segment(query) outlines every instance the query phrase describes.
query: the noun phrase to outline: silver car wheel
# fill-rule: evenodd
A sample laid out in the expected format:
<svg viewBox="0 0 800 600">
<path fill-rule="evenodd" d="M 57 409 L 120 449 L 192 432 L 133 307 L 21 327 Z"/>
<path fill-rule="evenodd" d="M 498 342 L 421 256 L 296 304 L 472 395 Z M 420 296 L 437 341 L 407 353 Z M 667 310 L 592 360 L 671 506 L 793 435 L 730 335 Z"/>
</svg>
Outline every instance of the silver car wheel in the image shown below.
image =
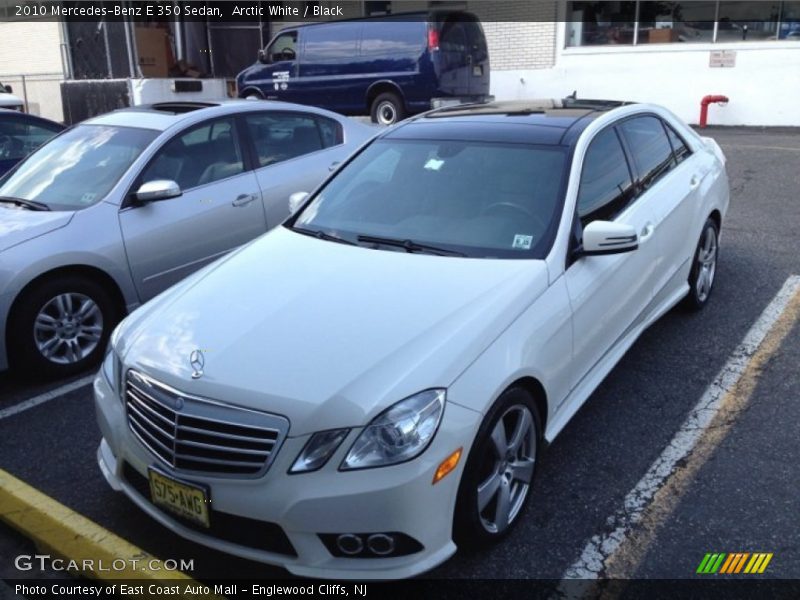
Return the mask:
<svg viewBox="0 0 800 600">
<path fill-rule="evenodd" d="M 478 511 L 481 523 L 486 531 L 493 534 L 502 533 L 517 517 L 529 492 L 534 470 L 536 451 L 536 432 L 532 415 L 527 406 L 517 404 L 508 408 L 499 419 L 491 433 L 491 441 L 490 448 L 493 455 L 488 474 L 480 483 L 477 490 Z"/>
<path fill-rule="evenodd" d="M 711 291 L 713 284 L 715 275 L 717 258 L 717 235 L 714 227 L 707 227 L 705 231 L 701 247 L 697 255 L 697 268 L 696 291 L 697 297 L 700 302 L 705 302 Z"/>
<path fill-rule="evenodd" d="M 376 113 L 377 115 L 377 122 L 382 125 L 393 125 L 397 120 L 397 113 L 396 108 L 391 101 L 383 101 L 378 105 Z"/>
<path fill-rule="evenodd" d="M 39 310 L 34 322 L 34 336 L 37 348 L 43 357 L 56 364 L 72 364 L 84 359 L 96 349 L 103 335 L 103 315 L 95 301 L 86 295 L 78 293 L 62 293 L 50 300 Z"/>
</svg>

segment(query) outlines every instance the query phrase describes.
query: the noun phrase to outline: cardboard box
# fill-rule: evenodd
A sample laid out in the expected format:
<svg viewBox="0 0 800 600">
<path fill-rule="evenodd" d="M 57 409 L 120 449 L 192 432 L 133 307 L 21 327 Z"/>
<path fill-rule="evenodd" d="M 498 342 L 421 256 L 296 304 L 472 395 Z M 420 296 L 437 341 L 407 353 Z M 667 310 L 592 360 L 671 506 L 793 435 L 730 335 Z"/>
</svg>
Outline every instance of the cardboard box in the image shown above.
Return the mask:
<svg viewBox="0 0 800 600">
<path fill-rule="evenodd" d="M 659 29 L 650 29 L 648 32 L 648 43 L 665 43 L 676 42 L 678 39 L 677 32 L 671 28 L 663 28 Z"/>
<path fill-rule="evenodd" d="M 144 27 L 135 27 L 135 35 L 138 54 L 138 64 L 144 77 L 168 77 L 169 67 L 169 53 L 167 32 L 163 29 Z"/>
</svg>

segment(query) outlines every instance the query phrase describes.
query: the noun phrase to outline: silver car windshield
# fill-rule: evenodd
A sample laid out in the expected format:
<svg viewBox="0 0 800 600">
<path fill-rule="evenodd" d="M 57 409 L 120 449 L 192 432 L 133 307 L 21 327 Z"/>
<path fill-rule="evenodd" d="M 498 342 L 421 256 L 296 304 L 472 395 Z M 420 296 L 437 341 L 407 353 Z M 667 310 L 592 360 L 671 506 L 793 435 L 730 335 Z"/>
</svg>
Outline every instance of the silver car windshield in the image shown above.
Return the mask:
<svg viewBox="0 0 800 600">
<path fill-rule="evenodd" d="M 78 210 L 96 203 L 103 199 L 140 154 L 155 138 L 160 132 L 146 129 L 92 125 L 79 125 L 46 143 L 32 154 L 14 171 L 0 181 L 0 197 L 8 197 L 43 203 L 53 210 Z"/>
<path fill-rule="evenodd" d="M 551 245 L 562 203 L 566 160 L 564 148 L 544 145 L 427 140 L 402 140 L 382 139 L 372 144 L 339 172 L 317 195 L 291 225 L 297 231 L 333 241 L 343 241 L 387 250 L 458 255 L 473 257 L 544 258 Z"/>
</svg>

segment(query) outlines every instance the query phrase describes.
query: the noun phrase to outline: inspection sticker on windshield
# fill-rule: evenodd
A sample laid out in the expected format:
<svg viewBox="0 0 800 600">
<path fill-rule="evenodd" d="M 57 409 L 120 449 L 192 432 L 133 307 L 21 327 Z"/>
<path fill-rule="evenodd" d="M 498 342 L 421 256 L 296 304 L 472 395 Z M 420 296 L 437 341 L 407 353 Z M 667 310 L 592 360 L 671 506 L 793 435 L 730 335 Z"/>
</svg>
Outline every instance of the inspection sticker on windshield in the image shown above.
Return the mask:
<svg viewBox="0 0 800 600">
<path fill-rule="evenodd" d="M 533 236 L 529 235 L 516 234 L 513 241 L 512 248 L 515 249 L 526 250 L 530 249 L 532 244 Z"/>
<path fill-rule="evenodd" d="M 84 204 L 89 204 L 93 202 L 96 198 L 97 194 L 93 192 L 85 192 L 81 197 L 80 202 Z"/>
<path fill-rule="evenodd" d="M 441 168 L 444 163 L 444 160 L 434 158 L 430 158 L 424 166 L 425 169 L 430 170 L 437 171 Z"/>
</svg>

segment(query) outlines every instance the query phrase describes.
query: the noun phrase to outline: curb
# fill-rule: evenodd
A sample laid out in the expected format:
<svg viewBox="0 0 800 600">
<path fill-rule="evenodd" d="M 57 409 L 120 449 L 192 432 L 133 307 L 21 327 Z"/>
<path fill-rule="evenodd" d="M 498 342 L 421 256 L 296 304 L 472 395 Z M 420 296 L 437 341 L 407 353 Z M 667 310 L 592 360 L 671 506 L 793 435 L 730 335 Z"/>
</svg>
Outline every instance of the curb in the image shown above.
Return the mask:
<svg viewBox="0 0 800 600">
<path fill-rule="evenodd" d="M 0 468 L 0 519 L 34 542 L 38 550 L 77 565 L 77 570 L 70 568 L 64 572 L 102 581 L 128 580 L 162 582 L 166 580 L 182 586 L 201 586 L 198 582 L 181 571 L 165 569 L 165 562 L 155 557 L 60 503 Z M 203 596 L 197 598 L 221 598 L 213 595 Z"/>
</svg>

